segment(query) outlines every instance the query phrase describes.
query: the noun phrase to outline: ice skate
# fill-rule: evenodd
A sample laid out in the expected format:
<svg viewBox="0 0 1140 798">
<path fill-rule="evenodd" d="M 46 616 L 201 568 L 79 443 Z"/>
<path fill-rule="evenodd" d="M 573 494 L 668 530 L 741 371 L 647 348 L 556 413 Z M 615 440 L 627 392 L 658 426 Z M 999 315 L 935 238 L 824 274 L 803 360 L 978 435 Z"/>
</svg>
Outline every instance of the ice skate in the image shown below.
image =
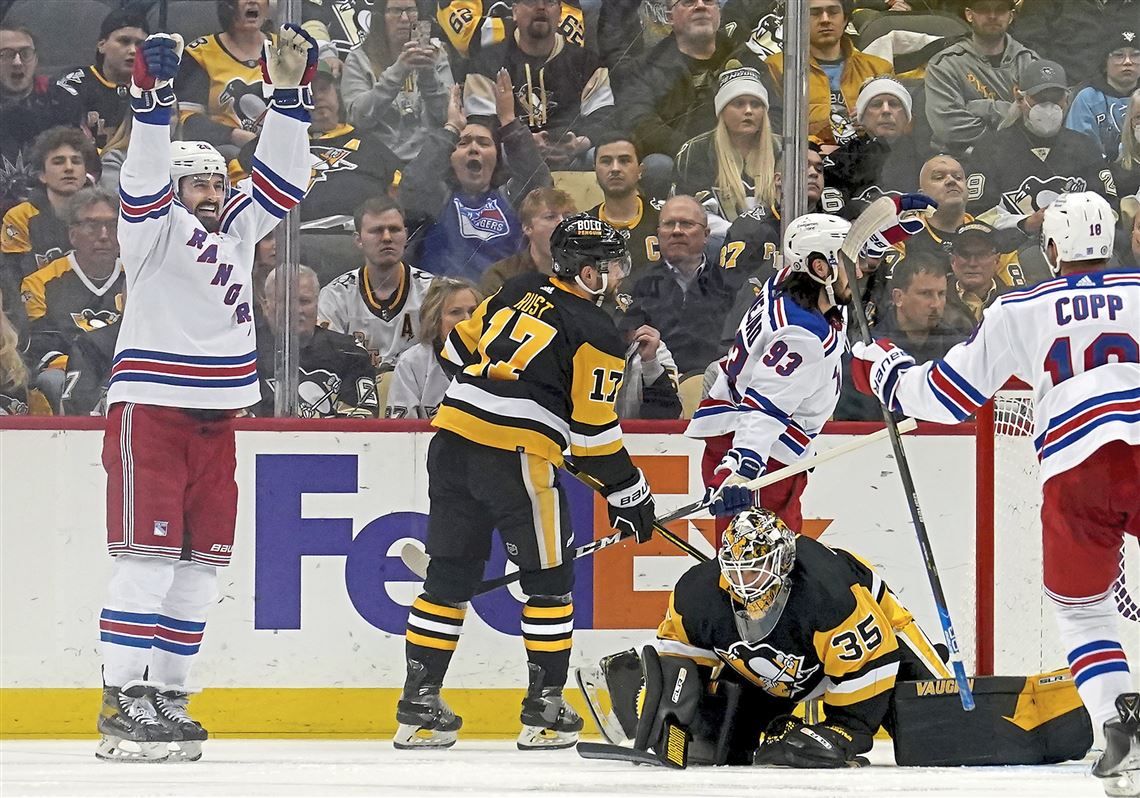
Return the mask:
<svg viewBox="0 0 1140 798">
<path fill-rule="evenodd" d="M 169 761 L 174 762 L 183 762 L 196 761 L 201 758 L 202 742 L 208 738 L 208 731 L 188 714 L 189 692 L 176 687 L 172 687 L 156 692 L 154 704 L 159 718 L 171 735 L 169 746 Z"/>
<path fill-rule="evenodd" d="M 425 669 L 421 662 L 408 660 L 408 678 L 401 698 L 398 703 L 396 716 L 399 726 L 393 738 L 393 746 L 398 749 L 437 748 L 449 748 L 457 741 L 457 732 L 462 726 L 462 719 L 453 712 L 440 695 L 441 684 L 430 684 L 425 682 Z"/>
<path fill-rule="evenodd" d="M 169 731 L 158 718 L 154 704 L 154 687 L 143 682 L 131 681 L 121 687 L 104 686 L 103 702 L 97 725 L 102 737 L 97 746 L 96 758 L 109 761 L 138 762 L 161 762 L 168 758 Z"/>
<path fill-rule="evenodd" d="M 530 682 L 527 695 L 523 701 L 520 717 L 523 727 L 517 739 L 517 747 L 521 750 L 562 749 L 574 746 L 578 741 L 578 733 L 583 727 L 583 720 L 565 700 L 562 686 L 542 686 L 543 668 L 528 663 Z"/>
<path fill-rule="evenodd" d="M 1120 718 L 1104 723 L 1105 750 L 1093 766 L 1092 773 L 1101 780 L 1107 796 L 1140 796 L 1140 693 L 1123 693 L 1116 698 L 1116 707 Z"/>
</svg>

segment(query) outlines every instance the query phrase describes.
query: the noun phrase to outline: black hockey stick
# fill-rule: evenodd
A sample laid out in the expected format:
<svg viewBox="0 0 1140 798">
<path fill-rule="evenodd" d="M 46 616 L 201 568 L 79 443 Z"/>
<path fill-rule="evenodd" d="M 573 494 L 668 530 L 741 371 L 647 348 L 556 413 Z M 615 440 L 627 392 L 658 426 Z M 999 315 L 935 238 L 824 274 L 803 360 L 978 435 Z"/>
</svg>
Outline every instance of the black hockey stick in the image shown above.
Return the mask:
<svg viewBox="0 0 1140 798">
<path fill-rule="evenodd" d="M 633 537 L 635 533 L 628 528 L 581 545 L 574 549 L 570 559 L 574 560 L 591 555 L 602 549 Z M 400 555 L 403 562 L 417 577 L 426 578 L 430 556 L 414 544 L 408 543 L 403 546 Z M 689 555 L 700 561 L 705 561 L 710 558 L 702 552 L 662 525 L 660 521 L 654 521 L 654 531 Z M 483 581 L 476 589 L 475 595 L 480 595 L 517 581 L 522 573 L 517 571 L 492 579 Z M 602 486 L 595 478 L 579 469 L 567 460 L 562 466 L 573 476 L 594 490 L 599 491 Z"/>
<path fill-rule="evenodd" d="M 607 743 L 579 742 L 576 747 L 576 751 L 582 758 L 591 759 L 628 762 L 634 764 L 664 767 L 665 763 L 655 754 L 647 751 Z"/>
<path fill-rule="evenodd" d="M 908 506 L 949 653 L 963 709 L 968 712 L 975 708 L 975 702 L 969 685 L 954 629 L 907 458 L 897 426 L 889 408 L 882 404 L 882 413 L 891 441 Z M 853 296 L 851 304 L 864 344 L 872 344 L 872 338 L 868 321 L 862 303 L 857 294 L 856 262 L 865 243 L 881 226 L 879 219 L 874 217 L 864 220 L 861 216 L 852 226 L 841 250 L 843 264 Z M 872 203 L 868 210 L 886 202 L 893 204 L 892 198 L 884 197 Z"/>
</svg>

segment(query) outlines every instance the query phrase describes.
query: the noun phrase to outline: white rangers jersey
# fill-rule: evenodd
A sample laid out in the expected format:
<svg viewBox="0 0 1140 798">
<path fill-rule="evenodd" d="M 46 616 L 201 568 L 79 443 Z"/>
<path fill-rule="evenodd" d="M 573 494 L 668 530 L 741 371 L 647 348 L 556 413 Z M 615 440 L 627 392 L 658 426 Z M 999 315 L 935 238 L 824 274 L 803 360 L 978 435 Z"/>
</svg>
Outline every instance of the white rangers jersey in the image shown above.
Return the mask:
<svg viewBox="0 0 1140 798">
<path fill-rule="evenodd" d="M 382 371 L 393 369 L 398 356 L 418 340 L 420 331 L 419 315 L 424 296 L 435 276 L 402 263 L 399 286 L 386 301 L 378 301 L 371 290 L 367 268 L 363 266 L 340 276 L 321 289 L 318 301 L 318 320 L 321 325 L 334 331 L 351 335 L 372 354 L 374 366 Z"/>
<path fill-rule="evenodd" d="M 813 440 L 834 411 L 839 398 L 842 379 L 841 359 L 847 343 L 843 332 L 832 327 L 819 311 L 803 309 L 778 287 L 774 277 L 766 283 L 741 322 L 727 357 L 719 363 L 720 370 L 707 398 L 701 402 L 686 430 L 686 436 L 704 438 L 734 432 L 733 446 L 755 450 L 763 464 L 771 457 L 787 466 L 808 455 Z"/>
<path fill-rule="evenodd" d="M 1033 386 L 1035 403 L 1034 442 L 1041 465 L 1041 481 L 1078 465 L 1101 446 L 1117 440 L 1140 446 L 1140 271 L 1136 269 L 1072 274 L 998 297 L 970 339 L 952 348 L 944 359 L 905 369 L 894 388 L 894 406 L 910 416 L 942 423 L 955 423 L 972 414 L 1013 375 Z"/>
<path fill-rule="evenodd" d="M 165 107 L 136 113 L 127 156 L 120 176 L 121 222 L 117 231 L 128 290 L 109 385 L 108 404 L 123 402 L 201 409 L 240 409 L 259 402 L 253 315 L 252 269 L 255 246 L 304 195 L 309 176 L 307 112 L 269 110 L 255 154 L 251 177 L 231 191 L 222 209 L 220 231 L 210 234 L 178 199 L 170 177 L 171 149 Z"/>
<path fill-rule="evenodd" d="M 384 416 L 388 418 L 410 418 L 433 419 L 452 380 L 439 363 L 435 347 L 431 343 L 421 342 L 403 352 L 396 361 L 394 373 L 391 379 Z"/>
</svg>

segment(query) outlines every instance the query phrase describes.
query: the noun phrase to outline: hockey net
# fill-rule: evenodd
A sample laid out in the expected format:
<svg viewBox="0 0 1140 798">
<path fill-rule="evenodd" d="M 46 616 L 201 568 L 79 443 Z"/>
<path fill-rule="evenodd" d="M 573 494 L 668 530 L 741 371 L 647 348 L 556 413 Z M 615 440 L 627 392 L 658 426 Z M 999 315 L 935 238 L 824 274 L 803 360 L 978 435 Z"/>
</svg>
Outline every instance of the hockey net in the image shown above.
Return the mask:
<svg viewBox="0 0 1140 798">
<path fill-rule="evenodd" d="M 978 674 L 1021 674 L 1039 672 L 1067 665 L 1057 636 L 1052 607 L 1042 591 L 1041 492 L 1038 461 L 1033 443 L 1034 403 L 1030 387 L 1013 380 L 977 413 L 976 664 Z M 1125 651 L 1136 657 L 1140 652 L 1140 546 L 1130 537 L 1122 548 L 1120 574 L 1113 591 L 1119 613 L 1119 624 Z"/>
</svg>

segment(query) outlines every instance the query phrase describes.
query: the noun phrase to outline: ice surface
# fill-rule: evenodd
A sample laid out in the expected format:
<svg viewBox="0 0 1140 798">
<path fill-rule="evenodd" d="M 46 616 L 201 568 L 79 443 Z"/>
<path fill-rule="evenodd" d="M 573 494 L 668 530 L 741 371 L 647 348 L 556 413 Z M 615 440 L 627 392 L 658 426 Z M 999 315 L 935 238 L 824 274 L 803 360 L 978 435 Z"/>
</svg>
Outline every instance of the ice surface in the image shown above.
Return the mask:
<svg viewBox="0 0 1140 798">
<path fill-rule="evenodd" d="M 583 760 L 572 751 L 518 752 L 513 741 L 463 741 L 448 751 L 397 752 L 388 741 L 272 740 L 219 739 L 206 742 L 202 761 L 183 764 L 133 764 L 97 762 L 94 740 L 0 740 L 0 795 L 5 796 L 207 796 L 500 796 L 505 795 L 570 796 L 597 798 L 658 795 L 673 798 L 685 796 L 788 798 L 828 796 L 919 796 L 991 798 L 1104 796 L 1098 782 L 1088 774 L 1089 761 L 1054 766 L 987 768 L 895 768 L 888 743 L 871 752 L 873 767 L 840 771 L 805 771 L 735 768 L 696 768 L 683 771 Z"/>
</svg>

